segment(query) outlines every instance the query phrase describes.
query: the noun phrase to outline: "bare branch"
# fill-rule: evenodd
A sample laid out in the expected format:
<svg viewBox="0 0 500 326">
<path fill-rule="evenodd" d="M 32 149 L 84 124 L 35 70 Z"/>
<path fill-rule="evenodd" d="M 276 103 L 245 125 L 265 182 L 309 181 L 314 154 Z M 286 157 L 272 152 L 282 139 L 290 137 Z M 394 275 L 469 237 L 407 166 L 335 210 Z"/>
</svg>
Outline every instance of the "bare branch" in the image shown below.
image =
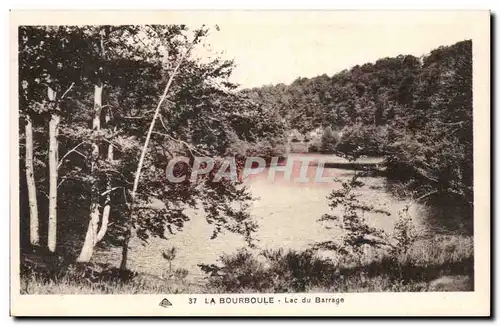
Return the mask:
<svg viewBox="0 0 500 326">
<path fill-rule="evenodd" d="M 122 187 L 116 187 L 112 188 L 108 190 L 104 191 L 106 192 L 101 193 L 101 197 L 102 196 L 106 195 L 117 189 L 124 188 Z"/>
<path fill-rule="evenodd" d="M 143 115 L 139 116 L 125 116 L 122 118 L 129 119 L 142 119 L 146 117 L 146 114 L 150 113 L 155 111 L 155 109 L 153 109 L 151 110 L 145 111 Z"/>
<path fill-rule="evenodd" d="M 220 91 L 227 95 L 231 96 L 244 101 L 245 102 L 253 106 L 258 106 L 256 103 L 240 95 L 230 92 L 229 92 L 222 87 L 218 82 L 214 80 L 209 80 L 218 87 Z"/>
<path fill-rule="evenodd" d="M 161 113 L 159 116 L 159 119 L 162 125 L 166 132 L 168 132 L 168 130 L 164 122 Z"/>
<path fill-rule="evenodd" d="M 124 199 L 126 206 L 130 205 L 129 204 L 127 200 L 127 196 L 125 187 L 122 187 Z"/>
<path fill-rule="evenodd" d="M 425 198 L 430 196 L 438 192 L 438 190 L 434 190 L 434 191 L 429 192 L 421 196 L 415 200 L 417 202 L 424 199 Z"/>
<path fill-rule="evenodd" d="M 460 124 L 465 123 L 465 121 L 451 122 L 442 122 L 438 120 L 436 122 L 440 124 L 447 125 L 451 125 L 449 126 L 456 125 L 462 125 Z"/>
<path fill-rule="evenodd" d="M 73 87 L 75 83 L 73 82 L 70 86 L 63 94 L 61 97 L 62 100 Z"/>
<path fill-rule="evenodd" d="M 84 158 L 86 158 L 86 156 L 84 154 L 77 150 L 73 151 L 78 154 Z"/>
<path fill-rule="evenodd" d="M 86 143 L 85 141 L 80 143 L 79 144 L 67 152 L 60 160 L 57 166 L 57 169 L 59 169 L 63 162 L 66 157 L 73 152 L 75 152 L 84 157 L 85 159 L 85 157 L 81 152 L 77 151 L 78 147 L 79 147 L 85 143 Z"/>
<path fill-rule="evenodd" d="M 47 199 L 49 199 L 49 195 L 45 192 L 46 191 L 40 190 L 41 193 L 45 195 Z"/>
<path fill-rule="evenodd" d="M 59 183 L 58 182 L 57 188 L 58 188 L 62 185 L 64 181 L 68 180 L 68 177 L 64 177 L 64 179 L 63 177 Z"/>
<path fill-rule="evenodd" d="M 438 192 L 438 190 L 433 190 L 415 199 L 413 199 L 411 203 L 407 205 L 405 209 L 409 209 L 413 204 L 417 203 L 422 200 Z"/>
</svg>

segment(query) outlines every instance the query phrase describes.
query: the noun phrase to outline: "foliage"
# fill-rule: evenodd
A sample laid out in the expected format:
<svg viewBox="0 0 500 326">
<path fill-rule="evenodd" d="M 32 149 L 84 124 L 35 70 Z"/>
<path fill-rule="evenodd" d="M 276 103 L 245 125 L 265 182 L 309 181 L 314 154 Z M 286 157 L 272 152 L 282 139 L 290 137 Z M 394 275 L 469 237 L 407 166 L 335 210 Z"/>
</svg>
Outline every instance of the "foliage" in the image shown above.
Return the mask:
<svg viewBox="0 0 500 326">
<path fill-rule="evenodd" d="M 437 237 L 433 239 L 421 239 L 411 244 L 406 253 L 388 252 L 384 255 L 363 261 L 361 265 L 346 265 L 336 260 L 321 258 L 309 250 L 303 251 L 265 250 L 255 253 L 242 248 L 233 254 L 221 256 L 217 265 L 200 265 L 209 278 L 206 289 L 207 293 L 302 292 L 342 292 L 381 292 L 454 291 L 472 291 L 474 270 L 472 237 L 451 236 L 453 237 Z M 441 284 L 445 278 L 448 284 Z"/>
<path fill-rule="evenodd" d="M 313 141 L 308 147 L 308 152 L 315 153 L 320 151 L 321 143 L 316 141 Z"/>
<path fill-rule="evenodd" d="M 281 116 L 290 130 L 295 129 L 304 134 L 321 126 L 331 126 L 334 130 L 343 129 L 342 136 L 335 149 L 338 154 L 354 159 L 362 155 L 386 157 L 387 174 L 393 179 L 404 182 L 410 191 L 415 191 L 421 195 L 431 192 L 444 195 L 440 198 L 453 197 L 466 202 L 472 207 L 473 198 L 472 97 L 472 42 L 468 40 L 434 50 L 429 54 L 420 58 L 409 55 L 401 55 L 391 58 L 385 58 L 340 72 L 330 77 L 326 75 L 310 78 L 299 78 L 289 85 L 266 86 L 242 91 L 248 96 L 263 103 Z M 317 144 L 310 144 L 312 152 L 318 148 Z"/>
<path fill-rule="evenodd" d="M 315 249 L 323 249 L 332 250 L 336 252 L 341 256 L 358 260 L 362 258 L 365 254 L 366 248 L 383 248 L 392 247 L 391 243 L 384 231 L 373 227 L 368 224 L 365 213 L 372 213 L 390 216 L 390 213 L 384 210 L 365 203 L 360 198 L 359 190 L 364 184 L 359 179 L 358 174 L 355 174 L 350 180 L 342 182 L 342 189 L 334 189 L 328 197 L 330 201 L 329 205 L 333 213 L 323 215 L 318 221 L 327 223 L 326 227 L 331 228 L 336 227 L 343 231 L 340 241 L 332 240 L 319 243 L 315 245 Z"/>
<path fill-rule="evenodd" d="M 71 90 L 59 105 L 61 118 L 59 145 L 61 161 L 59 171 L 60 178 L 58 203 L 60 243 L 71 244 L 73 251 L 79 251 L 88 219 L 92 185 L 96 185 L 104 194 L 109 180 L 112 184 L 109 228 L 100 248 L 120 245 L 123 238 L 131 188 L 141 148 L 152 118 L 152 111 L 172 71 L 174 64 L 188 49 L 192 32 L 201 36 L 194 46 L 199 46 L 208 31 L 204 28 L 193 32 L 183 25 L 124 25 L 119 26 L 78 26 L 58 27 L 24 26 L 20 28 L 19 45 L 20 57 L 19 72 L 21 117 L 27 113 L 35 115 L 35 167 L 39 194 L 47 193 L 45 182 L 47 175 L 44 161 L 47 141 L 46 88 L 49 83 L 60 95 L 72 85 Z M 215 57 L 203 61 L 189 54 L 180 69 L 156 124 L 147 153 L 139 186 L 133 221 L 137 236 L 146 242 L 152 237 L 162 237 L 180 231 L 189 218 L 185 210 L 191 207 L 204 210 L 208 224 L 213 226 L 214 237 L 225 230 L 241 234 L 250 242 L 257 226 L 247 211 L 248 204 L 252 199 L 244 186 L 236 181 L 213 182 L 213 174 L 202 178 L 196 184 L 169 182 L 165 175 L 166 165 L 176 156 L 213 156 L 220 163 L 234 143 L 243 143 L 255 152 L 274 154 L 281 150 L 284 133 L 282 121 L 273 117 L 274 112 L 234 91 L 235 85 L 227 81 L 235 64 Z M 100 131 L 91 130 L 91 123 L 94 115 L 93 90 L 95 83 L 102 83 L 104 90 Z M 92 158 L 92 143 L 97 143 L 102 150 L 97 158 Z M 110 144 L 114 149 L 114 159 L 108 162 L 105 150 Z M 104 207 L 107 196 L 101 196 L 100 207 Z M 41 200 L 40 211 L 46 210 L 46 202 Z M 27 224 L 27 216 L 23 212 L 22 223 Z M 242 152 L 240 159 L 251 153 Z M 96 167 L 90 174 L 91 165 Z"/>
<path fill-rule="evenodd" d="M 393 117 L 393 112 L 399 105 L 406 105 L 411 102 L 414 83 L 421 68 L 420 59 L 410 55 L 401 55 L 394 58 L 383 58 L 373 64 L 369 63 L 339 72 L 331 77 L 324 75 L 312 78 L 298 78 L 290 85 L 279 84 L 274 86 L 266 86 L 242 91 L 254 99 L 258 99 L 267 106 L 279 112 L 286 122 L 290 129 L 298 129 L 302 134 L 323 126 L 330 126 L 335 130 L 354 123 L 381 125 L 388 123 Z"/>
<path fill-rule="evenodd" d="M 335 148 L 338 141 L 338 138 L 334 133 L 331 127 L 327 126 L 324 130 L 321 139 L 320 151 L 323 153 L 331 153 L 335 152 Z"/>
<path fill-rule="evenodd" d="M 362 155 L 371 156 L 382 156 L 386 153 L 386 149 L 388 142 L 388 137 L 387 128 L 382 126 L 378 127 L 371 125 L 353 124 L 355 125 L 344 127 L 342 131 L 342 136 L 336 147 L 337 154 L 350 158 L 355 159 Z"/>
<path fill-rule="evenodd" d="M 419 81 L 415 86 L 414 108 L 410 115 L 400 117 L 391 129 L 390 138 L 395 140 L 389 146 L 389 154 L 387 158 L 387 168 L 390 177 L 408 182 L 411 189 L 423 194 L 433 192 L 444 197 L 454 197 L 466 202 L 472 207 L 473 197 L 473 147 L 472 124 L 472 42 L 460 42 L 453 47 L 443 47 L 434 51 L 424 59 Z"/>
<path fill-rule="evenodd" d="M 209 286 L 220 290 L 224 292 L 243 292 L 247 290 L 254 292 L 304 292 L 307 287 L 314 286 L 322 284 L 331 267 L 324 261 L 317 257 L 310 251 L 299 252 L 290 250 L 286 252 L 283 250 L 263 250 L 257 257 L 251 252 L 246 249 L 241 249 L 233 255 L 225 255 L 220 257 L 220 265 L 200 265 L 203 271 L 211 275 L 209 281 Z"/>
<path fill-rule="evenodd" d="M 409 205 L 403 209 L 403 212 L 399 212 L 399 217 L 394 227 L 394 232 L 392 236 L 395 241 L 396 241 L 396 245 L 391 249 L 391 253 L 396 256 L 402 254 L 406 254 L 413 244 L 417 239 L 417 232 L 412 220 L 408 215 Z"/>
</svg>

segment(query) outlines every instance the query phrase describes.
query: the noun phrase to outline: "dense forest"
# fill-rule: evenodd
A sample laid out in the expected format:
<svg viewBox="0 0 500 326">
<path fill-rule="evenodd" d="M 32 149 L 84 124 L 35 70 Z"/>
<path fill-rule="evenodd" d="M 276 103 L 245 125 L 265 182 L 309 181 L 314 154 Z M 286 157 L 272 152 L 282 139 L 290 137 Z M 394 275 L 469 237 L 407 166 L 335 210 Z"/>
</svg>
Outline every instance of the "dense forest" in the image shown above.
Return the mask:
<svg viewBox="0 0 500 326">
<path fill-rule="evenodd" d="M 241 180 L 215 181 L 212 172 L 194 182 L 171 183 L 165 176 L 168 162 L 179 156 L 187 157 L 190 164 L 181 165 L 177 173 L 189 175 L 196 156 L 215 158 L 217 167 L 222 165 L 224 157 L 234 157 L 240 166 L 247 156 L 286 156 L 290 132 L 306 135 L 319 130 L 319 136 L 308 150 L 336 154 L 354 161 L 361 156 L 384 157 L 383 171 L 403 195 L 419 200 L 436 198 L 449 204 L 461 202 L 472 216 L 473 193 L 472 116 L 472 41 L 466 41 L 437 49 L 420 58 L 408 55 L 382 59 L 346 70 L 329 77 L 299 78 L 290 85 L 281 84 L 243 90 L 229 81 L 235 63 L 216 57 L 200 59 L 193 54 L 192 48 L 203 45 L 212 30 L 204 27 L 192 31 L 183 25 L 121 26 L 24 26 L 19 28 L 19 169 L 21 272 L 27 288 L 52 284 L 48 280 L 88 278 L 88 267 L 95 263 L 95 252 L 120 247 L 121 255 L 115 262 L 106 262 L 106 271 L 124 280 L 132 268 L 127 260 L 131 239 L 139 239 L 146 244 L 152 238 L 164 238 L 181 230 L 191 218 L 186 209 L 201 209 L 214 238 L 223 231 L 242 235 L 250 248 L 254 247 L 254 234 L 259 226 L 248 211 L 252 196 Z M 350 191 L 361 185 L 355 178 L 343 185 L 345 192 L 332 193 L 332 205 L 349 207 L 353 219 L 359 209 L 367 211 L 370 207 L 353 204 Z M 281 263 L 283 259 L 315 261 L 308 251 L 295 256 L 270 255 Z M 329 268 L 321 262 L 310 268 L 325 268 L 321 282 L 329 282 Z M 370 231 L 358 221 L 356 232 Z M 162 256 L 171 261 L 175 255 L 173 251 Z M 237 264 L 246 265 L 241 255 L 235 258 Z M 228 275 L 238 270 L 228 266 Z M 226 283 L 216 287 L 228 289 Z M 71 267 L 79 271 L 71 275 Z"/>
<path fill-rule="evenodd" d="M 288 130 L 296 130 L 304 135 L 318 128 L 325 130 L 326 144 L 313 145 L 315 150 L 338 153 L 354 159 L 361 155 L 385 157 L 389 176 L 408 183 L 408 188 L 417 189 L 423 196 L 429 193 L 439 193 L 458 198 L 472 204 L 473 173 L 472 106 L 472 41 L 463 41 L 450 46 L 443 46 L 419 58 L 411 55 L 402 55 L 356 66 L 331 76 L 323 75 L 312 78 L 299 78 L 289 85 L 281 84 L 243 90 L 244 94 L 282 118 Z"/>
</svg>

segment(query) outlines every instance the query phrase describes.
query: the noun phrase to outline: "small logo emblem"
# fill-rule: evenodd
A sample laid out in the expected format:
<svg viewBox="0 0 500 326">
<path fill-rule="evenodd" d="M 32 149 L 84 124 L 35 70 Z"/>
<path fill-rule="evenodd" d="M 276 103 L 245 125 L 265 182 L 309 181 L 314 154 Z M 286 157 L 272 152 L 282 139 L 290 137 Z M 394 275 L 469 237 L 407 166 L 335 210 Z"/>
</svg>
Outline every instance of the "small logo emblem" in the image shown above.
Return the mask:
<svg viewBox="0 0 500 326">
<path fill-rule="evenodd" d="M 165 298 L 160 302 L 159 306 L 166 308 L 173 305 L 172 304 L 167 298 Z"/>
</svg>

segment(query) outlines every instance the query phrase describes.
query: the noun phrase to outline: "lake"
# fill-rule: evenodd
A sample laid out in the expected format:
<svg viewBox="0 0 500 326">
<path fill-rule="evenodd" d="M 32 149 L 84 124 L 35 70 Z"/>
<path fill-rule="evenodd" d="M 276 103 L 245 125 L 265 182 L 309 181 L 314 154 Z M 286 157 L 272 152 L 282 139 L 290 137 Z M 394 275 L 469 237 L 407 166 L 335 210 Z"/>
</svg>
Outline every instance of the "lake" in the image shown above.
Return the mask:
<svg viewBox="0 0 500 326">
<path fill-rule="evenodd" d="M 325 228 L 324 223 L 316 221 L 324 214 L 330 212 L 327 197 L 333 189 L 341 188 L 341 182 L 351 178 L 355 170 L 340 168 L 344 165 L 350 167 L 345 159 L 332 155 L 310 154 L 290 154 L 285 164 L 293 164 L 289 178 L 282 172 L 276 172 L 274 179 L 269 179 L 269 168 L 256 175 L 252 175 L 245 183 L 255 198 L 250 211 L 260 226 L 256 234 L 257 245 L 260 249 L 269 248 L 280 248 L 302 250 L 317 242 L 339 238 L 341 234 L 338 230 Z M 216 262 L 218 257 L 224 253 L 231 253 L 246 245 L 241 236 L 226 232 L 211 241 L 212 227 L 207 224 L 201 211 L 191 210 L 192 219 L 185 226 L 182 232 L 169 236 L 168 240 L 152 239 L 148 245 L 141 245 L 137 241 L 132 243 L 129 266 L 134 270 L 150 273 L 160 274 L 169 265 L 161 256 L 161 251 L 174 246 L 179 250 L 172 264 L 174 268 L 187 268 L 192 279 L 203 275 L 197 264 L 202 263 L 208 264 Z M 385 178 L 380 176 L 368 176 L 360 178 L 365 184 L 360 191 L 363 201 L 390 212 L 391 216 L 367 212 L 366 217 L 370 224 L 387 232 L 391 233 L 400 213 L 411 201 L 398 199 L 387 191 Z M 455 213 L 452 207 L 435 209 L 418 204 L 412 204 L 407 212 L 421 233 L 464 233 L 466 228 L 461 221 L 460 214 Z M 318 172 L 318 167 L 316 163 L 321 160 L 326 162 L 322 176 L 336 178 L 337 181 L 318 183 L 312 181 Z M 311 181 L 300 183 L 293 181 L 300 176 L 302 165 L 300 159 L 306 155 L 312 160 L 305 174 Z M 370 165 L 375 165 L 383 161 L 379 158 L 362 158 L 355 163 Z"/>
</svg>

